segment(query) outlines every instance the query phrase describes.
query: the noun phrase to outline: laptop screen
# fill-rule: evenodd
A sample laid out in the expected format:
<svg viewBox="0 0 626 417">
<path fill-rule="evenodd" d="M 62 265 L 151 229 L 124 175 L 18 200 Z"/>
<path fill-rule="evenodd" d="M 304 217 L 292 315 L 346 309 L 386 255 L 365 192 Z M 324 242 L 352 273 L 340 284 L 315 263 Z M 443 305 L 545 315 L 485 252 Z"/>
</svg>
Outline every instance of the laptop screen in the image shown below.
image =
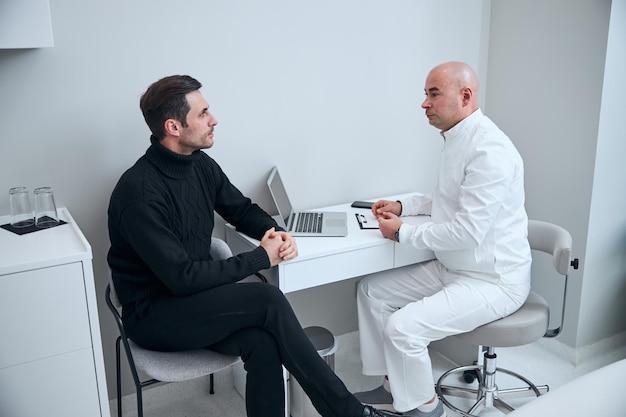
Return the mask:
<svg viewBox="0 0 626 417">
<path fill-rule="evenodd" d="M 284 219 L 284 224 L 288 226 L 289 217 L 291 214 L 293 209 L 288 197 L 284 186 L 276 167 L 272 171 L 268 180 L 268 186 L 273 199 L 277 207 L 279 216 Z"/>
</svg>

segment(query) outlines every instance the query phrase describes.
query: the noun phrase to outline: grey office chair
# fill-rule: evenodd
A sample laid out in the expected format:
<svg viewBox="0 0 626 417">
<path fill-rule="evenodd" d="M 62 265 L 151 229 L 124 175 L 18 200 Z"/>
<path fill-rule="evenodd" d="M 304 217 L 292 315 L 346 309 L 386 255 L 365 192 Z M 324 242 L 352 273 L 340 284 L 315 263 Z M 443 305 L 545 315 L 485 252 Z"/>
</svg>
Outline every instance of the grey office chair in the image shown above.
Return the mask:
<svg viewBox="0 0 626 417">
<path fill-rule="evenodd" d="M 230 356 L 204 349 L 176 352 L 162 352 L 145 349 L 139 346 L 126 336 L 120 315 L 121 305 L 118 299 L 112 282 L 110 282 L 105 293 L 106 302 L 114 317 L 120 334 L 116 341 L 117 400 L 118 417 L 122 417 L 121 372 L 121 345 L 124 349 L 136 388 L 138 417 L 143 417 L 143 411 L 142 388 L 161 382 L 179 382 L 209 375 L 210 394 L 214 394 L 214 373 L 238 363 L 241 359 L 236 356 Z M 226 243 L 220 239 L 212 238 L 211 253 L 214 259 L 224 259 L 232 256 L 232 252 Z M 150 378 L 142 381 L 138 374 L 138 370 L 146 374 Z"/>
<path fill-rule="evenodd" d="M 550 309 L 547 302 L 532 290 L 527 300 L 515 313 L 503 318 L 479 327 L 473 331 L 455 336 L 460 339 L 475 345 L 482 346 L 485 351 L 482 365 L 461 366 L 448 371 L 441 376 L 436 384 L 436 391 L 445 405 L 465 417 L 475 417 L 484 408 L 496 408 L 505 414 L 514 409 L 504 398 L 517 398 L 521 396 L 538 396 L 549 389 L 548 385 L 537 386 L 520 374 L 496 366 L 495 347 L 521 346 L 538 340 L 543 337 L 555 337 L 562 331 L 567 287 L 567 275 L 571 267 L 578 269 L 578 259 L 572 259 L 572 239 L 568 231 L 556 225 L 536 220 L 529 220 L 528 231 L 528 239 L 532 250 L 548 253 L 552 256 L 553 265 L 558 274 L 564 277 L 563 308 L 560 326 L 554 329 L 549 329 Z M 502 389 L 496 385 L 496 377 L 498 373 L 506 374 L 525 383 L 522 387 Z M 451 401 L 451 397 L 459 397 L 475 401 L 467 411 L 455 406 Z M 465 380 L 466 384 L 449 385 L 445 383 L 454 375 Z M 469 385 L 474 376 L 479 385 Z"/>
</svg>

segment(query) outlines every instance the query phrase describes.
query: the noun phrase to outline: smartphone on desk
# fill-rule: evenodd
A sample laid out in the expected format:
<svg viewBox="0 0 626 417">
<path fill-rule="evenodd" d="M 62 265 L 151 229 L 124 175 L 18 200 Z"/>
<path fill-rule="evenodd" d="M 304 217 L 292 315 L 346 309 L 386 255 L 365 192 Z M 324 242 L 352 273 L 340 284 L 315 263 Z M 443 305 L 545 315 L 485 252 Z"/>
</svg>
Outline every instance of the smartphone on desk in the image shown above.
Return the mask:
<svg viewBox="0 0 626 417">
<path fill-rule="evenodd" d="M 351 205 L 351 207 L 356 208 L 371 209 L 372 205 L 374 204 L 373 202 L 363 201 L 354 201 Z"/>
</svg>

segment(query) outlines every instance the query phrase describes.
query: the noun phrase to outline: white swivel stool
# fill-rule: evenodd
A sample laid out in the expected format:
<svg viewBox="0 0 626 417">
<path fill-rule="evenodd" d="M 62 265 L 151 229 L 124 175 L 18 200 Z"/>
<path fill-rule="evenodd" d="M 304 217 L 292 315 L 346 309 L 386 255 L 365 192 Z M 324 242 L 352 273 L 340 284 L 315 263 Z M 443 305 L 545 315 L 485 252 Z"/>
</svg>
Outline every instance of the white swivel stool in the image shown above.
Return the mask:
<svg viewBox="0 0 626 417">
<path fill-rule="evenodd" d="M 514 314 L 476 328 L 474 331 L 454 336 L 464 341 L 483 347 L 485 351 L 483 364 L 458 367 L 444 373 L 436 383 L 436 391 L 445 405 L 465 417 L 476 417 L 483 408 L 495 408 L 506 414 L 514 409 L 505 399 L 527 396 L 539 396 L 550 388 L 546 385 L 537 386 L 520 374 L 496 366 L 495 347 L 511 347 L 524 345 L 538 340 L 543 337 L 555 337 L 560 333 L 563 323 L 563 313 L 561 317 L 561 325 L 555 329 L 549 329 L 550 309 L 547 302 L 539 295 L 531 291 L 527 301 Z M 571 260 L 572 239 L 568 231 L 556 225 L 544 222 L 529 220 L 528 240 L 532 249 L 550 254 L 556 271 L 565 279 L 563 295 L 563 311 L 565 307 L 565 301 L 567 286 L 567 275 L 571 267 L 578 269 L 578 259 Z M 523 386 L 503 389 L 496 385 L 496 376 L 499 373 L 507 374 L 523 382 Z M 473 404 L 465 411 L 452 403 L 451 397 L 458 397 L 472 400 Z M 457 376 L 457 380 L 466 379 L 466 383 L 453 384 L 449 382 L 452 376 Z M 470 385 L 467 380 L 467 375 L 476 377 L 478 385 Z"/>
</svg>

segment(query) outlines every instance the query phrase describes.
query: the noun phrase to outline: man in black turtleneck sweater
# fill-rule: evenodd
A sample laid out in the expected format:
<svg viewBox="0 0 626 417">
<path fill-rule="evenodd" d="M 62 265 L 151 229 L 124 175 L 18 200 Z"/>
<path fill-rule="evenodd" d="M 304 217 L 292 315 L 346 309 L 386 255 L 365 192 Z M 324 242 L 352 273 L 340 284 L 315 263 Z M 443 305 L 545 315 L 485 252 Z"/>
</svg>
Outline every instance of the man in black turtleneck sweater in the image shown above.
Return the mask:
<svg viewBox="0 0 626 417">
<path fill-rule="evenodd" d="M 297 256 L 297 245 L 292 236 L 281 229 L 270 216 L 233 186 L 217 163 L 201 150 L 212 147 L 214 130 L 217 123 L 200 91 L 201 84 L 190 76 L 170 76 L 153 83 L 141 97 L 140 106 L 152 134 L 149 150 L 121 177 L 112 194 L 108 212 L 108 223 L 111 246 L 108 257 L 115 287 L 123 307 L 123 322 L 128 336 L 144 348 L 166 351 L 207 348 L 226 354 L 242 356 L 247 372 L 247 388 L 246 405 L 248 416 L 281 416 L 284 409 L 283 364 L 298 381 L 322 416 L 385 416 L 389 414 L 360 404 L 319 355 L 302 329 L 291 307 L 280 290 L 268 284 L 258 283 L 236 284 L 247 276 Z M 213 260 L 210 256 L 211 238 L 214 226 L 214 211 L 240 231 L 260 241 L 259 247 L 224 260 Z"/>
</svg>

